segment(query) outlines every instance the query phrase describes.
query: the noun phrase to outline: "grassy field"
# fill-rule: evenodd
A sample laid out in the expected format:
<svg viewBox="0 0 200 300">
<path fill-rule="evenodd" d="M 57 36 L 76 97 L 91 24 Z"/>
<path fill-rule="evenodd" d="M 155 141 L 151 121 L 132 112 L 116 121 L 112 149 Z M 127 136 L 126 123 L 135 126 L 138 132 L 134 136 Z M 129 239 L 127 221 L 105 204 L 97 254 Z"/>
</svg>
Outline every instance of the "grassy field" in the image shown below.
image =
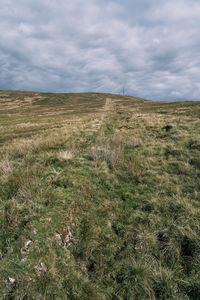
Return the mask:
<svg viewBox="0 0 200 300">
<path fill-rule="evenodd" d="M 193 299 L 200 300 L 200 102 L 155 102 L 133 97 L 105 94 L 58 94 L 0 91 L 0 299 L 41 300 L 39 299 L 100 300 Z"/>
</svg>

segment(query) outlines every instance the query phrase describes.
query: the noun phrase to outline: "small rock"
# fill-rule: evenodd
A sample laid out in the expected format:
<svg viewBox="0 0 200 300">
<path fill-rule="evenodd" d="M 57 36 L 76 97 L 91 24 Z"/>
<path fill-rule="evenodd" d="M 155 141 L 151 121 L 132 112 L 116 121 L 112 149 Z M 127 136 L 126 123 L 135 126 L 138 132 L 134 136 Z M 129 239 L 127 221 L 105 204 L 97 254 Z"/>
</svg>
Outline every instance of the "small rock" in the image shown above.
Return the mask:
<svg viewBox="0 0 200 300">
<path fill-rule="evenodd" d="M 28 249 L 31 244 L 32 244 L 32 240 L 28 240 L 25 244 L 25 245 L 22 249 L 21 247 L 21 252 L 22 254 L 26 253 L 29 249 Z"/>
<path fill-rule="evenodd" d="M 23 263 L 25 263 L 27 260 L 27 258 L 22 258 L 21 261 Z"/>
<path fill-rule="evenodd" d="M 9 277 L 8 279 L 9 283 L 13 284 L 16 280 L 13 278 Z"/>
<path fill-rule="evenodd" d="M 66 247 L 70 245 L 70 241 L 72 237 L 72 234 L 69 226 L 66 228 L 68 229 L 68 233 L 65 238 L 64 243 L 64 247 Z"/>
<path fill-rule="evenodd" d="M 57 242 L 58 240 L 59 245 L 63 244 L 62 243 L 62 235 L 58 233 L 56 233 L 55 237 L 56 235 L 56 238 Z"/>
<path fill-rule="evenodd" d="M 61 239 L 61 234 L 57 233 L 56 232 L 56 237 L 57 239 Z"/>
<path fill-rule="evenodd" d="M 46 265 L 42 262 L 40 264 L 40 270 L 44 272 L 48 271 L 47 270 L 47 269 Z"/>
<path fill-rule="evenodd" d="M 46 274 L 47 268 L 46 266 L 45 263 L 42 262 L 37 266 L 35 267 L 37 271 L 39 276 L 44 275 L 45 272 Z"/>
<path fill-rule="evenodd" d="M 25 247 L 29 247 L 32 242 L 32 240 L 28 240 L 25 244 Z"/>
</svg>

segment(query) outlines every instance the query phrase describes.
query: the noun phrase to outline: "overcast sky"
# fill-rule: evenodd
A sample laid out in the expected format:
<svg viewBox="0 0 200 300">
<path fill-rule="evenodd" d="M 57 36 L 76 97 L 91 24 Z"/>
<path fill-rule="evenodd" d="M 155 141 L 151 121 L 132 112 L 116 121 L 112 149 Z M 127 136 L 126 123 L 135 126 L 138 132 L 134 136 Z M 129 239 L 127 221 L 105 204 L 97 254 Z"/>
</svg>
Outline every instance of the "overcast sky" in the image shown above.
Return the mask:
<svg viewBox="0 0 200 300">
<path fill-rule="evenodd" d="M 75 0 L 71 1 L 59 0 L 1 0 L 0 13 L 0 89 L 44 91 L 55 92 L 102 92 L 121 93 L 124 87 L 127 94 L 158 100 L 200 100 L 200 0 Z"/>
</svg>

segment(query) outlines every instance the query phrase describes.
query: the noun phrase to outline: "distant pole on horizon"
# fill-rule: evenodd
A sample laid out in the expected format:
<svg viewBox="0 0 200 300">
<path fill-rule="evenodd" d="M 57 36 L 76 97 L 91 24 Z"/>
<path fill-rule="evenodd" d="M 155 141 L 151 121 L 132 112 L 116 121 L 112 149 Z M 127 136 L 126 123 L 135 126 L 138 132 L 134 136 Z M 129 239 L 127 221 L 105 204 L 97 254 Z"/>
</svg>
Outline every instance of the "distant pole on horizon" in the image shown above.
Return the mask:
<svg viewBox="0 0 200 300">
<path fill-rule="evenodd" d="M 123 86 L 123 95 L 125 95 L 125 88 Z"/>
</svg>

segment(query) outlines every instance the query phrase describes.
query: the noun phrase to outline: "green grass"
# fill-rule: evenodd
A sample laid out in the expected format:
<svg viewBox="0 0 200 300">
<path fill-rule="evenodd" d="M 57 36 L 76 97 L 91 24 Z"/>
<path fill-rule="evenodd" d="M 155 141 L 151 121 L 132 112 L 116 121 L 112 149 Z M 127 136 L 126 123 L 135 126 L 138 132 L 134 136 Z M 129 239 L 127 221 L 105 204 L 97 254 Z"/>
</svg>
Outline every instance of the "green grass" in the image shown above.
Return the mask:
<svg viewBox="0 0 200 300">
<path fill-rule="evenodd" d="M 199 118 L 200 102 L 167 103 L 150 101 L 133 97 L 105 94 L 55 94 L 0 91 L 0 268 L 0 299 L 106 299 L 118 300 L 159 299 L 200 299 L 200 123 Z"/>
</svg>

